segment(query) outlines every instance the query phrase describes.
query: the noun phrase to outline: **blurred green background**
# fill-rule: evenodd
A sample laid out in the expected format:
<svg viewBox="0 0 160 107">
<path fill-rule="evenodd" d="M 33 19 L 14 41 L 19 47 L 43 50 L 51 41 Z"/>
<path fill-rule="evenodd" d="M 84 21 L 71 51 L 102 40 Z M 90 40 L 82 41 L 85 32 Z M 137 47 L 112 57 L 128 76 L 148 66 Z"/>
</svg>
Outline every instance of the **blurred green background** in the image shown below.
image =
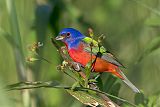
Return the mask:
<svg viewBox="0 0 160 107">
<path fill-rule="evenodd" d="M 160 0 L 86 0 L 0 0 L 0 75 L 0 83 L 1 87 L 24 80 L 41 81 L 57 80 L 64 84 L 70 84 L 71 79 L 70 79 L 62 73 L 56 70 L 56 66 L 61 63 L 62 60 L 59 56 L 55 47 L 53 47 L 50 41 L 51 36 L 55 37 L 62 28 L 69 27 L 75 28 L 87 35 L 87 30 L 89 27 L 93 28 L 95 35 L 99 36 L 103 33 L 106 37 L 103 43 L 108 50 L 115 54 L 120 61 L 128 68 L 123 70 L 127 76 L 137 87 L 143 91 L 146 97 L 155 97 L 160 100 L 160 77 L 159 79 L 160 71 L 160 20 Z M 32 107 L 85 107 L 81 103 L 72 97 L 63 90 L 51 89 L 36 89 L 31 91 L 30 97 L 32 101 Z M 0 91 L 0 105 L 4 105 L 1 107 L 23 107 L 22 101 L 26 101 L 21 96 L 22 91 L 12 91 L 8 92 Z M 25 61 L 28 56 L 34 56 L 28 49 L 28 46 L 36 42 L 42 42 L 44 46 L 40 48 L 39 54 L 45 58 L 52 62 L 52 65 L 42 60 L 29 63 Z M 134 103 L 134 93 L 122 83 L 122 87 L 118 96 L 124 98 Z"/>
</svg>

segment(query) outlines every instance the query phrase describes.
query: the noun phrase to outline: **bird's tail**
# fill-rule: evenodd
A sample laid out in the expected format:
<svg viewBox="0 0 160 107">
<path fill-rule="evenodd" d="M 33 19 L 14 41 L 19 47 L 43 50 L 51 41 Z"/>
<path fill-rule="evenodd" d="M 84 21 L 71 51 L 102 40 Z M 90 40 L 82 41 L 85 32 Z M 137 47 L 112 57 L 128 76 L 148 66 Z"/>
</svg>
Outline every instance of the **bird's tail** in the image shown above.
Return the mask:
<svg viewBox="0 0 160 107">
<path fill-rule="evenodd" d="M 122 77 L 122 81 L 128 85 L 126 86 L 129 86 L 134 92 L 139 93 L 140 93 L 139 89 L 134 86 L 127 78 L 122 71 L 118 68 L 117 70 L 118 72 Z"/>
</svg>

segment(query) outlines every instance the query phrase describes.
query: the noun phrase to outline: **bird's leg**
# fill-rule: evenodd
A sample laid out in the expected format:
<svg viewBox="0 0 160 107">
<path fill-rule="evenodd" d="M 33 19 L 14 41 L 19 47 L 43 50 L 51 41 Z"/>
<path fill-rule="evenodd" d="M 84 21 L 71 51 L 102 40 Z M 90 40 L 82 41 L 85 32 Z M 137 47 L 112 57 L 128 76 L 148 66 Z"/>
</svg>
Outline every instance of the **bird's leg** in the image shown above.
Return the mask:
<svg viewBox="0 0 160 107">
<path fill-rule="evenodd" d="M 72 89 L 73 89 L 77 86 L 79 86 L 79 85 L 83 87 L 84 85 L 84 80 L 86 79 L 86 75 L 83 71 L 82 69 L 83 69 L 80 63 L 78 63 L 73 61 L 71 62 L 70 63 L 70 67 L 71 67 L 73 72 L 77 79 L 75 83 L 72 85 Z"/>
<path fill-rule="evenodd" d="M 72 64 L 71 65 L 74 70 L 78 72 L 81 71 L 81 66 L 80 68 L 81 65 L 80 64 L 76 62 L 72 62 Z"/>
<path fill-rule="evenodd" d="M 83 71 L 82 73 L 82 68 L 80 64 L 76 62 L 72 62 L 71 66 L 72 66 L 73 69 L 79 73 L 81 77 L 85 79 L 86 77 L 85 73 Z"/>
</svg>

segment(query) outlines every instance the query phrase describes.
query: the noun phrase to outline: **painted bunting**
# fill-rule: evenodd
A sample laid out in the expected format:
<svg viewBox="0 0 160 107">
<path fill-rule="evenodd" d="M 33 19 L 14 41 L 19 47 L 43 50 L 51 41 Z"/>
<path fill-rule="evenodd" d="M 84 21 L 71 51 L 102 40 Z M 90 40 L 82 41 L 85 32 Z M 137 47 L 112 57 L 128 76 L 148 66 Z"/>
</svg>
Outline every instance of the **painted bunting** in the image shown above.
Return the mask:
<svg viewBox="0 0 160 107">
<path fill-rule="evenodd" d="M 127 78 L 120 69 L 119 67 L 123 67 L 123 65 L 119 62 L 116 59 L 113 55 L 106 50 L 103 46 L 99 47 L 98 42 L 89 37 L 87 37 L 77 30 L 73 28 L 64 28 L 59 34 L 56 38 L 56 40 L 61 40 L 66 45 L 67 49 L 68 52 L 70 56 L 73 60 L 74 61 L 78 63 L 83 67 L 84 67 L 91 61 L 91 57 L 93 61 L 94 59 L 95 61 L 93 68 L 93 71 L 96 72 L 109 72 L 118 77 L 128 85 L 133 91 L 138 93 L 140 92 Z M 91 42 L 92 44 L 92 50 L 91 47 Z"/>
</svg>

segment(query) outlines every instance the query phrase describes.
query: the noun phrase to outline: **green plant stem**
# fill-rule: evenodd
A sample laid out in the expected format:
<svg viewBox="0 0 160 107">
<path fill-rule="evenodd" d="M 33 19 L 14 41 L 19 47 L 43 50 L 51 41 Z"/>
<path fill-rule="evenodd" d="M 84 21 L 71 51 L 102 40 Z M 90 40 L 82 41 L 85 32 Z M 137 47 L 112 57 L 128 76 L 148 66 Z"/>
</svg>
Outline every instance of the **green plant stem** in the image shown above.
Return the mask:
<svg viewBox="0 0 160 107">
<path fill-rule="evenodd" d="M 26 74 L 25 69 L 26 71 L 25 64 L 25 63 L 22 45 L 21 40 L 19 28 L 17 17 L 16 10 L 14 2 L 14 0 L 6 0 L 6 3 L 9 16 L 10 20 L 11 30 L 11 39 L 14 41 L 15 45 L 13 46 L 13 50 L 15 58 L 16 65 L 18 77 L 20 81 L 24 81 L 28 80 L 26 78 Z M 24 107 L 30 107 L 30 97 L 29 90 L 23 90 L 22 93 L 22 98 Z"/>
<path fill-rule="evenodd" d="M 7 89 L 7 91 L 16 90 L 30 89 L 39 88 L 54 88 L 63 89 L 67 89 L 72 90 L 72 87 L 68 86 L 63 86 L 58 83 L 54 81 L 44 82 L 39 82 L 41 81 L 37 82 L 32 82 L 26 81 L 28 82 L 20 82 L 15 84 L 9 85 L 4 89 Z M 74 87 L 74 90 L 77 91 L 88 91 L 90 90 L 98 93 L 103 94 L 107 96 L 118 100 L 122 102 L 130 105 L 134 107 L 136 107 L 136 105 L 126 100 L 113 95 L 109 94 L 105 92 L 101 92 L 103 91 L 88 88 L 80 87 Z"/>
<path fill-rule="evenodd" d="M 148 5 L 144 3 L 139 0 L 129 0 L 132 1 L 138 4 L 139 5 L 140 5 L 145 8 L 149 10 L 155 14 L 160 16 L 160 12 L 157 10 Z"/>
</svg>

